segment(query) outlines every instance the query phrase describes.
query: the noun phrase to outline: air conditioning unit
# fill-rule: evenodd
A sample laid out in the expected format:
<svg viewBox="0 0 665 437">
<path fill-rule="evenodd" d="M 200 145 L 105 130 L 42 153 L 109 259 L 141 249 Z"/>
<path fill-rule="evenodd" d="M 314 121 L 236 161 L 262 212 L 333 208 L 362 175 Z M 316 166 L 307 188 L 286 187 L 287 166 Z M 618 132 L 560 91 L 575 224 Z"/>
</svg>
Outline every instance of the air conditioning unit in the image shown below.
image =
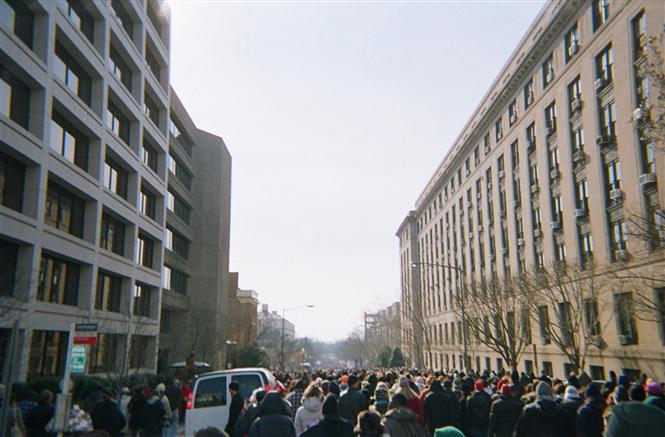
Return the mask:
<svg viewBox="0 0 665 437">
<path fill-rule="evenodd" d="M 585 217 L 587 213 L 585 209 L 583 208 L 578 208 L 573 210 L 573 214 L 575 218 L 578 218 Z"/>
<path fill-rule="evenodd" d="M 619 335 L 619 343 L 622 345 L 628 345 L 632 343 L 632 336 L 626 335 Z"/>
<path fill-rule="evenodd" d="M 533 193 L 537 193 L 539 190 L 539 186 L 536 184 L 532 184 L 531 187 L 531 192 Z"/>
<path fill-rule="evenodd" d="M 590 335 L 589 338 L 589 344 L 598 348 L 601 349 L 605 348 L 606 344 L 602 337 L 599 335 Z"/>
<path fill-rule="evenodd" d="M 641 175 L 640 174 L 639 181 L 642 186 L 653 184 L 656 182 L 656 174 L 654 173 L 646 173 Z"/>
<path fill-rule="evenodd" d="M 577 150 L 579 151 L 574 152 L 573 157 L 574 162 L 579 163 L 583 163 L 586 161 L 586 157 L 585 153 L 581 150 Z"/>
<path fill-rule="evenodd" d="M 572 109 L 572 111 L 576 113 L 581 111 L 582 109 L 582 102 L 581 100 L 576 98 L 576 99 L 573 100 L 571 105 Z"/>
<path fill-rule="evenodd" d="M 561 223 L 558 221 L 552 221 L 550 224 L 550 229 L 553 230 L 557 230 L 561 229 Z"/>
<path fill-rule="evenodd" d="M 518 238 L 517 241 L 517 245 L 521 247 L 522 246 L 524 246 L 525 242 L 526 241 L 522 238 Z"/>
<path fill-rule="evenodd" d="M 479 200 L 482 198 L 482 193 L 480 192 L 478 192 L 476 198 L 477 196 L 478 201 Z"/>
<path fill-rule="evenodd" d="M 609 145 L 611 141 L 611 139 L 609 135 L 601 135 L 596 138 L 596 144 L 601 147 L 603 147 Z"/>
<path fill-rule="evenodd" d="M 621 261 L 627 261 L 629 258 L 629 252 L 624 249 L 620 249 L 615 251 L 614 256 L 616 260 Z"/>
<path fill-rule="evenodd" d="M 605 78 L 599 78 L 595 80 L 594 85 L 595 90 L 598 91 L 605 87 L 607 84 L 607 82 Z"/>
<path fill-rule="evenodd" d="M 559 178 L 560 174 L 559 170 L 557 169 L 552 169 L 550 172 L 550 178 L 554 180 Z"/>
<path fill-rule="evenodd" d="M 498 173 L 499 180 L 500 179 L 501 179 L 505 177 L 505 172 L 504 170 L 500 170 Z"/>
<path fill-rule="evenodd" d="M 621 200 L 623 196 L 623 192 L 619 189 L 614 189 L 609 192 L 609 196 L 610 200 L 615 201 L 619 201 Z"/>
</svg>

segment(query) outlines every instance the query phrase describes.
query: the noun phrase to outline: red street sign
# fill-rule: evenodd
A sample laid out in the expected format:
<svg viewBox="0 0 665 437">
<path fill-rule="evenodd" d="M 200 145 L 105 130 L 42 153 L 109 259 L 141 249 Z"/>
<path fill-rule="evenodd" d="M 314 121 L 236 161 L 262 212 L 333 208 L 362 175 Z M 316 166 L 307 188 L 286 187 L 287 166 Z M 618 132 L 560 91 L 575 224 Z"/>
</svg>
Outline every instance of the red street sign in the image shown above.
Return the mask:
<svg viewBox="0 0 665 437">
<path fill-rule="evenodd" d="M 95 336 L 74 336 L 73 340 L 73 344 L 84 345 L 96 345 L 97 341 L 97 337 Z"/>
</svg>

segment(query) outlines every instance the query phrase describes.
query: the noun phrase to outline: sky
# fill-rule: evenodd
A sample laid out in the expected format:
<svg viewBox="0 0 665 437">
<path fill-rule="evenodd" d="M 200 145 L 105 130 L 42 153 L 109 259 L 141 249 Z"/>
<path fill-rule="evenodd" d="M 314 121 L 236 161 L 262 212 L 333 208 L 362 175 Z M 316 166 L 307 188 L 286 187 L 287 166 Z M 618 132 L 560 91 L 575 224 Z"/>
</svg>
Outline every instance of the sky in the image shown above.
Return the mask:
<svg viewBox="0 0 665 437">
<path fill-rule="evenodd" d="M 350 2 L 240 2 L 169 0 L 172 13 L 171 83 L 198 127 L 223 137 L 233 159 L 233 170 L 230 269 L 239 272 L 240 288 L 255 290 L 271 310 L 314 304 L 314 308 L 290 309 L 285 317 L 295 323 L 297 334 L 328 341 L 341 339 L 362 325 L 364 311 L 375 311 L 400 299 L 399 245 L 395 233 L 436 168 L 544 3 L 540 1 Z"/>
</svg>

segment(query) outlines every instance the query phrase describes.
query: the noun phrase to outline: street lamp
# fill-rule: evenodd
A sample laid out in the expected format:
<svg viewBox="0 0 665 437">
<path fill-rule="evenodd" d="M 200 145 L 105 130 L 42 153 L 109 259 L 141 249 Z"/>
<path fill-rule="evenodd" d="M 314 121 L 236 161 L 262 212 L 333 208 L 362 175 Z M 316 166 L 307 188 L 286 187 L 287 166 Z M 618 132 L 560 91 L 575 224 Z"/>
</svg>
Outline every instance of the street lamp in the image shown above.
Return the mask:
<svg viewBox="0 0 665 437">
<path fill-rule="evenodd" d="M 294 307 L 287 308 L 283 308 L 282 313 L 281 343 L 280 364 L 283 370 L 285 369 L 284 360 L 284 355 L 285 333 L 285 313 L 288 311 L 305 308 L 314 308 L 314 305 L 303 305 Z"/>
<path fill-rule="evenodd" d="M 461 299 L 462 326 L 463 348 L 463 365 L 468 368 L 468 358 L 467 335 L 465 304 L 465 288 L 462 284 L 460 293 Z M 458 267 L 434 263 L 420 262 L 412 262 L 412 268 L 416 268 L 420 265 L 430 266 L 444 268 L 455 271 L 458 279 L 457 283 L 458 289 L 460 286 L 460 282 L 464 282 L 464 270 Z"/>
</svg>

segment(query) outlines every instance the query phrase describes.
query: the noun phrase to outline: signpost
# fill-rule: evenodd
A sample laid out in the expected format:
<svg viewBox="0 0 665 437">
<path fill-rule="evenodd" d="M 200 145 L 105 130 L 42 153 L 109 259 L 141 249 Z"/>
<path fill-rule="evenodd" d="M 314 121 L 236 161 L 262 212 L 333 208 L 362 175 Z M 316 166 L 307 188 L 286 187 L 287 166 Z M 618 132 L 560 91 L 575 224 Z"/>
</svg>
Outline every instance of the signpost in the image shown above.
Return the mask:
<svg viewBox="0 0 665 437">
<path fill-rule="evenodd" d="M 84 345 L 77 344 L 72 346 L 71 357 L 71 361 L 70 372 L 73 374 L 81 374 L 85 373 L 86 362 L 87 352 L 87 347 L 88 346 Z"/>
</svg>

